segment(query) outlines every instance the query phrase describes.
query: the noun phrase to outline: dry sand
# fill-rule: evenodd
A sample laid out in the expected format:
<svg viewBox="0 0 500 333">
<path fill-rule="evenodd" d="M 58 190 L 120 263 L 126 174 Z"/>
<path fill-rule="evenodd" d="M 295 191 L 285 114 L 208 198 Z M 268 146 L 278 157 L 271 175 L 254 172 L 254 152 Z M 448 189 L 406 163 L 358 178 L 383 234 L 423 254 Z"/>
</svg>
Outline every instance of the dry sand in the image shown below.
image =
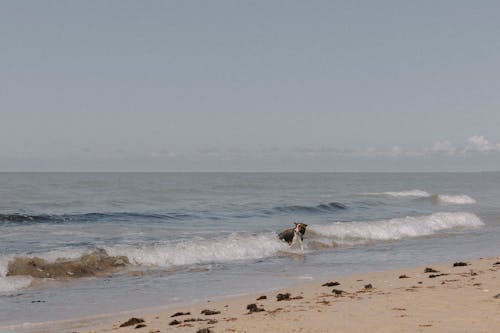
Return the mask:
<svg viewBox="0 0 500 333">
<path fill-rule="evenodd" d="M 283 290 L 243 296 L 160 310 L 155 313 L 136 313 L 119 318 L 115 318 L 115 322 L 85 327 L 86 321 L 65 322 L 66 332 L 88 333 L 114 332 L 118 333 L 191 332 L 367 332 L 500 332 L 500 257 L 467 261 L 467 266 L 454 267 L 452 263 L 428 266 L 438 272 L 425 273 L 425 267 L 369 273 L 345 277 L 332 276 L 331 280 L 311 283 Z M 119 327 L 132 317 L 143 319 L 143 323 Z M 290 293 L 290 299 L 278 301 L 276 295 Z M 39 328 L 37 332 L 52 332 L 50 324 L 44 329 Z M 322 286 L 327 282 L 339 282 L 337 286 Z M 203 310 L 215 311 L 217 314 L 201 314 Z M 190 313 L 172 317 L 177 312 Z M 248 305 L 258 312 L 249 312 Z M 268 298 L 258 300 L 260 295 Z"/>
</svg>

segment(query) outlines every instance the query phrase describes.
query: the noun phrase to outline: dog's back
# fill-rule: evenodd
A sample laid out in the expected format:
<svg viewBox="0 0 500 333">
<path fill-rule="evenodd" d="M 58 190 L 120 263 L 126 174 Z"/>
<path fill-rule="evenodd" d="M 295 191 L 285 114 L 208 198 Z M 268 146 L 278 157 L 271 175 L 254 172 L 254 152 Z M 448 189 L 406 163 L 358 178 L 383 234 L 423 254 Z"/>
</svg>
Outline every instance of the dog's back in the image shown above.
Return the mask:
<svg viewBox="0 0 500 333">
<path fill-rule="evenodd" d="M 285 241 L 289 244 L 291 244 L 294 236 L 294 228 L 289 228 L 291 229 L 287 229 L 281 232 L 278 236 L 280 240 Z"/>
</svg>

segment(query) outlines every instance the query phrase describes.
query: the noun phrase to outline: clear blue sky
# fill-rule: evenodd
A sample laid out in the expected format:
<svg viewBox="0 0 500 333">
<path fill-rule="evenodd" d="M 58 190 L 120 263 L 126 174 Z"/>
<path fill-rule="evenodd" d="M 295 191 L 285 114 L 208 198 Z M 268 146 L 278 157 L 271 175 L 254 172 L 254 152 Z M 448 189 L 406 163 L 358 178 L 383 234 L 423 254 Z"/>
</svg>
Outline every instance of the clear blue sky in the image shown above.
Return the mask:
<svg viewBox="0 0 500 333">
<path fill-rule="evenodd" d="M 500 170 L 500 1 L 1 1 L 0 9 L 0 171 L 425 171 Z"/>
</svg>

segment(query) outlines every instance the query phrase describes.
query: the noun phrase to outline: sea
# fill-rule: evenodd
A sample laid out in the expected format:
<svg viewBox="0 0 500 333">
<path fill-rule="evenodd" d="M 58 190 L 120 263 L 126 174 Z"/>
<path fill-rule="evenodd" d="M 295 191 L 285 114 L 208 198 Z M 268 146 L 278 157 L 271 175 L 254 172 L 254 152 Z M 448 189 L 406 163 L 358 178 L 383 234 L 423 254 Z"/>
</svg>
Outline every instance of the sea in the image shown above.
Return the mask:
<svg viewBox="0 0 500 333">
<path fill-rule="evenodd" d="M 330 279 L 351 274 L 500 255 L 500 172 L 479 172 L 475 173 L 0 173 L 0 332 L 33 327 L 43 322 L 124 312 L 129 310 L 178 305 L 253 292 L 274 290 L 321 279 Z M 293 226 L 294 221 L 308 224 L 304 239 L 304 252 L 298 247 L 291 248 L 277 237 L 278 233 Z"/>
</svg>

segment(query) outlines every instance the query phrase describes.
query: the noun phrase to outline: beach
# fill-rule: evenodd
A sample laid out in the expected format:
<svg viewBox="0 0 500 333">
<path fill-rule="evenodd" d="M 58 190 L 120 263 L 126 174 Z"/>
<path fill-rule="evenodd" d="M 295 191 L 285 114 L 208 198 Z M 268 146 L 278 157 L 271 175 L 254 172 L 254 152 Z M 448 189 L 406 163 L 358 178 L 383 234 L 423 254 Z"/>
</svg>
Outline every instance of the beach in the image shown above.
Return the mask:
<svg viewBox="0 0 500 333">
<path fill-rule="evenodd" d="M 332 276 L 330 280 L 316 281 L 283 289 L 213 300 L 208 299 L 202 302 L 183 306 L 154 310 L 138 310 L 106 320 L 98 325 L 94 319 L 69 321 L 62 323 L 46 323 L 43 327 L 33 328 L 32 332 L 51 332 L 55 329 L 81 333 L 128 332 L 280 332 L 496 332 L 500 330 L 500 256 L 494 257 L 378 272 L 373 272 L 341 277 Z"/>
</svg>

